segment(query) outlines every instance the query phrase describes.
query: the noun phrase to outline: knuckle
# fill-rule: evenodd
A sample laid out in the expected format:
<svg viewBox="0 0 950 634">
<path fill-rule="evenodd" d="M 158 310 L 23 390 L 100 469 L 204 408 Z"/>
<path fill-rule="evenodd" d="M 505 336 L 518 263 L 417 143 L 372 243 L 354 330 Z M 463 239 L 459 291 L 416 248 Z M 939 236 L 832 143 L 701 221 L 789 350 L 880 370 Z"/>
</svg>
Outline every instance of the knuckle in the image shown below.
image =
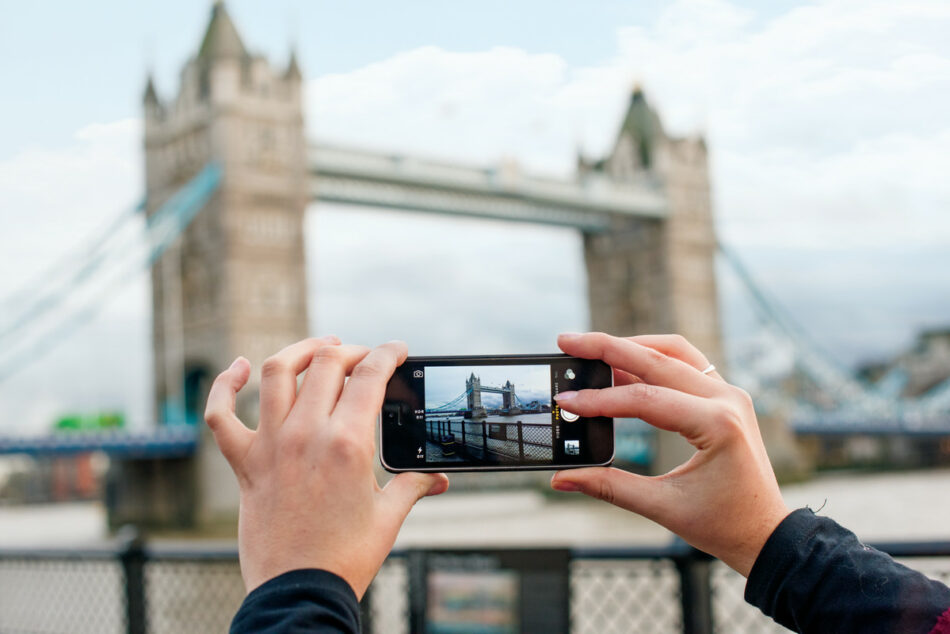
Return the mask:
<svg viewBox="0 0 950 634">
<path fill-rule="evenodd" d="M 599 499 L 613 505 L 616 498 L 614 488 L 612 483 L 608 478 L 600 475 L 595 483 L 595 496 Z"/>
<path fill-rule="evenodd" d="M 269 378 L 283 374 L 289 370 L 289 366 L 279 355 L 272 355 L 265 360 L 261 368 L 262 378 Z"/>
<path fill-rule="evenodd" d="M 682 335 L 678 333 L 674 333 L 669 335 L 668 335 L 670 343 L 673 348 L 681 351 L 685 351 L 689 349 L 691 345 L 687 339 Z"/>
<path fill-rule="evenodd" d="M 639 404 L 645 404 L 649 405 L 657 402 L 661 400 L 661 392 L 656 386 L 645 383 L 636 383 L 629 386 L 630 392 Z"/>
<path fill-rule="evenodd" d="M 744 389 L 734 386 L 730 386 L 731 390 L 731 399 L 744 411 L 754 411 L 754 403 L 750 394 Z"/>
<path fill-rule="evenodd" d="M 305 450 L 312 435 L 309 429 L 303 426 L 297 425 L 285 425 L 282 430 L 281 439 L 281 446 L 292 455 L 299 455 Z"/>
<path fill-rule="evenodd" d="M 352 377 L 362 379 L 377 379 L 383 377 L 385 373 L 380 363 L 376 361 L 366 360 L 356 365 L 351 374 Z"/>
<path fill-rule="evenodd" d="M 590 339 L 594 346 L 600 349 L 606 348 L 611 344 L 612 340 L 611 336 L 603 332 L 594 332 L 589 334 Z"/>
<path fill-rule="evenodd" d="M 342 360 L 342 352 L 340 347 L 336 346 L 322 346 L 316 350 L 313 356 L 312 364 L 317 364 L 340 363 Z"/>
<path fill-rule="evenodd" d="M 210 407 L 206 409 L 204 415 L 204 419 L 206 423 L 209 427 L 213 429 L 218 426 L 222 419 L 222 413 L 218 410 Z"/>
<path fill-rule="evenodd" d="M 727 403 L 720 407 L 717 416 L 719 427 L 724 431 L 728 433 L 740 433 L 743 428 L 744 417 L 742 413 L 738 408 L 731 404 Z"/>
<path fill-rule="evenodd" d="M 338 434 L 333 443 L 334 450 L 337 455 L 346 462 L 362 462 L 371 457 L 374 452 L 372 443 L 368 443 L 352 434 Z"/>
</svg>

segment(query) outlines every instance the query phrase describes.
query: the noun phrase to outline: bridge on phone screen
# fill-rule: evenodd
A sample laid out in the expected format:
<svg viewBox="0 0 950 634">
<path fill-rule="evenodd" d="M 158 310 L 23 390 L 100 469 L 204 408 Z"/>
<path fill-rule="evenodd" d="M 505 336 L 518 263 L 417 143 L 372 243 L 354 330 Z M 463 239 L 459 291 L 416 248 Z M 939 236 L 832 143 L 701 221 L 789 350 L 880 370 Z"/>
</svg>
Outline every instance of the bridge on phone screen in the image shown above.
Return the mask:
<svg viewBox="0 0 950 634">
<path fill-rule="evenodd" d="M 115 478 L 125 484 L 113 502 L 113 519 L 162 524 L 174 517 L 200 522 L 236 512 L 238 494 L 232 477 L 201 426 L 201 413 L 212 377 L 239 354 L 258 366 L 271 353 L 308 335 L 303 225 L 307 205 L 316 202 L 571 227 L 582 236 L 592 329 L 616 333 L 680 332 L 723 367 L 715 276 L 717 259 L 742 285 L 764 331 L 793 352 L 795 371 L 805 388 L 795 395 L 774 387 L 754 394 L 763 414 L 781 416 L 795 432 L 806 435 L 950 436 L 950 381 L 916 398 L 904 398 L 887 383 L 869 384 L 839 366 L 804 333 L 726 246 L 716 242 L 704 139 L 670 136 L 641 90 L 633 89 L 612 147 L 602 158 L 577 157 L 577 173 L 560 179 L 528 174 L 512 162 L 482 167 L 305 140 L 301 72 L 294 55 L 281 69 L 247 51 L 223 4 L 215 2 L 202 46 L 183 68 L 179 94 L 162 99 L 149 77 L 143 98 L 146 187 L 143 198 L 13 296 L 0 300 L 0 385 L 74 335 L 134 278 L 149 270 L 152 284 L 155 424 L 145 429 L 83 435 L 79 432 L 33 437 L 17 433 L 13 420 L 0 429 L 0 452 L 52 456 L 100 450 L 114 456 Z M 482 393 L 502 394 L 502 411 L 529 410 L 512 385 L 486 386 L 477 383 L 427 413 L 462 415 L 479 410 Z M 664 434 L 649 459 L 662 471 L 683 460 L 690 450 L 681 440 Z M 255 377 L 236 404 L 242 420 L 256 421 Z M 644 427 L 623 423 L 618 441 L 641 438 Z M 198 493 L 183 502 L 176 488 L 155 482 L 189 483 Z M 148 509 L 138 503 L 145 491 L 157 502 Z M 200 499 L 201 508 L 180 509 Z"/>
<path fill-rule="evenodd" d="M 462 393 L 440 405 L 425 408 L 425 416 L 448 416 L 483 417 L 490 414 L 501 415 L 532 414 L 544 412 L 543 405 L 537 400 L 526 402 L 517 396 L 515 385 L 508 381 L 502 386 L 483 385 L 479 377 L 473 373 L 465 382 L 465 389 Z M 481 399 L 482 392 L 502 395 L 502 401 L 500 407 L 486 406 Z"/>
</svg>

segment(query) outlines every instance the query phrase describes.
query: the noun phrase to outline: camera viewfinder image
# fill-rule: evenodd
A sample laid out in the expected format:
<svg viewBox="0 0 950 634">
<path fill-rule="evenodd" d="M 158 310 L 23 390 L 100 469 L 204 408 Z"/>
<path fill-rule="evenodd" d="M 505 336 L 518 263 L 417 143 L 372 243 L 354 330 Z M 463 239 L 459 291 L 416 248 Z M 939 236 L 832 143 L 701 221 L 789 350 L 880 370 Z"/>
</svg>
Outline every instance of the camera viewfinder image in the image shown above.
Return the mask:
<svg viewBox="0 0 950 634">
<path fill-rule="evenodd" d="M 432 366 L 425 369 L 426 462 L 460 462 L 511 463 L 550 462 L 553 458 L 552 421 L 552 399 L 550 369 L 548 365 L 486 365 L 482 366 Z"/>
</svg>

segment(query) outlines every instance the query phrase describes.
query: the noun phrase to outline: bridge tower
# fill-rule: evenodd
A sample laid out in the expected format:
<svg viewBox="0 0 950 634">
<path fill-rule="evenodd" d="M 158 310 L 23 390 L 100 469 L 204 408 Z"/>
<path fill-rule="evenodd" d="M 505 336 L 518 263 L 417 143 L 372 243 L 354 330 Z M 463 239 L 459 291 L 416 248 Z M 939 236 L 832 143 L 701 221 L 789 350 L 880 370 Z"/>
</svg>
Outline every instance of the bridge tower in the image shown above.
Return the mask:
<svg viewBox="0 0 950 634">
<path fill-rule="evenodd" d="M 502 407 L 510 413 L 516 413 L 519 411 L 515 388 L 515 385 L 508 380 L 503 387 L 502 395 L 503 399 Z"/>
<path fill-rule="evenodd" d="M 286 67 L 273 69 L 265 58 L 248 52 L 222 1 L 215 2 L 200 48 L 181 70 L 179 92 L 173 99 L 161 100 L 150 77 L 144 94 L 147 213 L 151 213 L 209 162 L 217 162 L 223 169 L 222 185 L 180 238 L 152 268 L 154 376 L 158 420 L 165 424 L 202 424 L 201 415 L 211 379 L 238 355 L 247 355 L 255 370 L 238 403 L 238 413 L 247 424 L 256 425 L 259 372 L 264 357 L 308 334 L 303 223 L 305 207 L 309 200 L 300 70 L 293 52 Z M 238 500 L 236 482 L 206 431 L 193 467 L 197 493 L 190 521 L 203 525 L 235 519 Z M 188 509 L 177 509 L 187 521 Z"/>
<path fill-rule="evenodd" d="M 466 381 L 467 403 L 468 409 L 471 413 L 472 419 L 483 419 L 486 415 L 486 411 L 481 400 L 481 387 L 480 378 L 475 376 L 473 372 Z"/>
<path fill-rule="evenodd" d="M 613 214 L 611 231 L 583 235 L 592 329 L 616 334 L 681 333 L 721 369 L 724 364 L 719 317 L 715 271 L 716 238 L 712 212 L 706 143 L 702 137 L 678 138 L 667 135 L 655 110 L 649 105 L 641 89 L 635 88 L 612 150 L 606 157 L 594 162 L 578 156 L 578 174 L 581 179 L 605 179 L 621 184 L 659 186 L 667 198 L 668 214 L 663 221 Z M 682 463 L 694 450 L 677 435 L 660 434 L 653 469 L 662 472 Z"/>
</svg>

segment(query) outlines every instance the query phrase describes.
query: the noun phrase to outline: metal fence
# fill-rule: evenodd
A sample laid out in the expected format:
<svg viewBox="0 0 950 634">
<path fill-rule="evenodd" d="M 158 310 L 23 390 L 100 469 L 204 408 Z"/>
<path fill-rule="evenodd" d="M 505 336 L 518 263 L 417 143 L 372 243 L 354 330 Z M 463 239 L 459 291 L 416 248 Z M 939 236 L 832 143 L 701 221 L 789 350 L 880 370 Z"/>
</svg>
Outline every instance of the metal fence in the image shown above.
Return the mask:
<svg viewBox="0 0 950 634">
<path fill-rule="evenodd" d="M 427 437 L 429 441 L 439 445 L 444 458 L 461 454 L 483 460 L 489 454 L 523 462 L 528 461 L 544 462 L 552 460 L 553 455 L 552 424 L 494 421 L 468 421 L 461 418 L 427 418 L 426 423 Z"/>
<path fill-rule="evenodd" d="M 0 631 L 4 633 L 176 633 L 225 631 L 244 596 L 235 550 L 190 550 L 151 547 L 132 537 L 113 550 L 0 550 Z M 717 561 L 678 542 L 662 548 L 615 548 L 575 549 L 566 551 L 569 629 L 573 634 L 650 633 L 761 633 L 786 631 L 743 601 L 744 579 Z M 413 597 L 427 590 L 411 569 L 414 556 L 423 551 L 394 552 L 381 569 L 362 605 L 365 632 L 407 634 L 416 630 L 418 603 Z M 950 582 L 950 542 L 879 544 L 875 546 L 934 578 Z M 525 553 L 518 551 L 455 551 L 477 556 L 489 552 Z"/>
</svg>

